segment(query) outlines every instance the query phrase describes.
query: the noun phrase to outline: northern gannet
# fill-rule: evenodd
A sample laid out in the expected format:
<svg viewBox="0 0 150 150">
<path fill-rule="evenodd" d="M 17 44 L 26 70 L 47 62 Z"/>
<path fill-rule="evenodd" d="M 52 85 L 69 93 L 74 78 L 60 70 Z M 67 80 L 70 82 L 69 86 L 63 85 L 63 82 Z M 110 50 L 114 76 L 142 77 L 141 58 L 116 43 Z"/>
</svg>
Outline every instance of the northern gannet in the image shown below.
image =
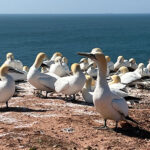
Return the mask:
<svg viewBox="0 0 150 150">
<path fill-rule="evenodd" d="M 23 70 L 23 65 L 21 61 L 19 60 L 15 60 L 14 57 L 13 53 L 7 53 L 6 57 L 6 61 L 3 63 L 14 68 L 15 69 L 19 70 Z"/>
<path fill-rule="evenodd" d="M 102 49 L 100 48 L 93 48 L 91 51 L 91 53 L 100 52 L 102 52 Z M 90 63 L 94 61 L 89 58 L 88 59 L 88 63 L 90 64 L 92 64 Z"/>
<path fill-rule="evenodd" d="M 114 71 L 114 63 L 112 62 L 110 57 L 109 56 L 105 56 L 105 58 L 107 62 L 107 67 L 108 67 L 110 71 Z"/>
<path fill-rule="evenodd" d="M 81 70 L 86 71 L 88 66 L 89 66 L 87 58 L 82 58 L 79 63 L 80 65 Z"/>
<path fill-rule="evenodd" d="M 23 73 L 21 74 L 19 74 L 15 72 L 10 72 L 9 75 L 13 77 L 12 78 L 16 81 L 22 81 L 26 80 L 26 74 L 23 70 L 23 65 L 21 61 L 19 60 L 15 60 L 14 57 L 13 53 L 7 53 L 6 57 L 6 61 L 3 63 L 21 72 Z"/>
<path fill-rule="evenodd" d="M 55 52 L 49 60 L 45 60 L 43 63 L 49 66 L 52 66 L 50 65 L 54 64 L 55 58 L 60 57 L 62 57 L 62 54 L 59 52 Z"/>
<path fill-rule="evenodd" d="M 98 70 L 95 62 L 90 62 L 92 63 L 88 66 L 87 73 L 89 75 L 95 79 L 97 78 L 97 70 Z"/>
<path fill-rule="evenodd" d="M 125 88 L 126 86 L 126 85 L 121 83 L 121 80 L 119 76 L 117 75 L 113 75 L 112 77 L 111 75 L 112 81 L 108 83 L 110 88 L 112 89 L 112 88 L 120 90 Z"/>
<path fill-rule="evenodd" d="M 54 64 L 51 65 L 49 71 L 49 73 L 53 73 L 60 77 L 66 76 L 67 74 L 67 73 L 64 66 L 63 67 L 61 60 L 62 62 L 62 58 L 59 56 L 55 58 Z"/>
<path fill-rule="evenodd" d="M 118 76 L 120 77 L 127 73 L 128 72 L 129 72 L 128 68 L 124 66 L 123 66 L 119 68 L 116 74 L 120 75 Z"/>
<path fill-rule="evenodd" d="M 147 68 L 150 73 L 150 60 L 149 60 L 146 68 Z"/>
<path fill-rule="evenodd" d="M 47 66 L 42 66 L 41 69 L 41 73 L 48 73 L 49 72 L 49 68 L 45 67 Z"/>
<path fill-rule="evenodd" d="M 118 56 L 117 61 L 114 65 L 114 70 L 116 71 L 122 66 L 129 67 L 130 63 L 129 64 L 128 60 L 124 60 L 124 57 L 122 56 Z"/>
<path fill-rule="evenodd" d="M 131 64 L 128 66 L 134 70 L 136 70 L 138 66 L 136 63 L 135 59 L 134 58 L 130 58 L 132 59 L 129 59 L 129 63 Z"/>
<path fill-rule="evenodd" d="M 41 52 L 41 53 L 38 54 L 36 58 L 34 63 L 29 70 L 28 74 L 27 75 L 27 81 L 32 85 L 38 90 L 40 90 L 50 92 L 55 90 L 54 83 L 55 83 L 57 79 L 56 77 L 58 76 L 49 73 L 49 74 L 42 73 L 38 70 L 41 65 L 42 65 L 43 61 L 46 57 L 46 54 Z"/>
<path fill-rule="evenodd" d="M 92 77 L 88 75 L 85 75 L 86 79 L 86 81 L 84 87 L 82 89 L 82 93 L 83 99 L 86 101 L 84 102 L 91 103 L 93 104 L 93 90 L 91 88 L 92 81 Z"/>
<path fill-rule="evenodd" d="M 142 78 L 142 72 L 143 72 L 141 68 L 141 66 L 139 66 L 135 71 L 131 72 L 128 71 L 126 67 L 121 67 L 119 70 L 121 71 L 121 75 L 119 75 L 121 79 L 121 83 L 126 84 L 128 84 L 132 82 Z"/>
<path fill-rule="evenodd" d="M 105 57 L 103 53 L 94 53 L 96 54 L 88 53 L 78 53 L 79 55 L 89 57 L 87 58 L 91 58 L 94 62 L 95 61 L 98 67 L 98 70 L 96 87 L 93 94 L 93 101 L 97 111 L 101 114 L 104 119 L 104 126 L 106 129 L 107 125 L 106 123 L 107 119 L 115 120 L 116 122 L 116 127 L 117 129 L 118 121 L 123 120 L 130 120 L 136 123 L 135 121 L 128 116 L 128 106 L 124 98 L 121 97 L 111 92 L 106 79 L 107 67 L 107 63 Z"/>
<path fill-rule="evenodd" d="M 83 87 L 85 83 L 85 76 L 81 70 L 80 67 L 80 65 L 76 63 L 74 63 L 73 65 L 72 63 L 71 69 L 73 73 L 73 75 L 65 77 L 62 77 L 58 79 L 55 83 L 55 91 L 58 92 L 69 95 L 72 95 L 77 93 L 82 90 Z"/>
<path fill-rule="evenodd" d="M 6 103 L 6 107 L 8 108 L 8 100 L 14 95 L 15 91 L 15 83 L 13 79 L 10 75 L 8 75 L 9 72 L 13 72 L 20 73 L 20 72 L 9 66 L 5 64 L 1 66 L 0 69 L 0 80 L 1 78 L 0 85 L 0 103 Z"/>
<path fill-rule="evenodd" d="M 28 66 L 23 66 L 23 71 L 27 73 L 29 72 L 29 70 Z"/>
<path fill-rule="evenodd" d="M 68 64 L 68 59 L 65 57 L 63 57 L 62 60 L 62 65 L 64 69 L 67 74 L 70 74 L 70 72 Z"/>
</svg>

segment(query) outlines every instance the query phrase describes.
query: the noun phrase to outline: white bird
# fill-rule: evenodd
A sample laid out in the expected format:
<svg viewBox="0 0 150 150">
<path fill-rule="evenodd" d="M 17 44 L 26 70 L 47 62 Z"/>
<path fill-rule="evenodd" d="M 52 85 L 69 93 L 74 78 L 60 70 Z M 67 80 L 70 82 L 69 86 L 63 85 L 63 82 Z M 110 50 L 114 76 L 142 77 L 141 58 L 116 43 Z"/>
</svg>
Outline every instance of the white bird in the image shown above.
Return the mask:
<svg viewBox="0 0 150 150">
<path fill-rule="evenodd" d="M 143 75 L 143 64 L 139 64 L 137 69 L 135 71 L 131 72 L 126 72 L 126 73 L 121 75 L 120 77 L 121 79 L 121 83 L 126 84 L 128 84 L 134 81 L 141 79 Z M 122 70 L 124 69 L 119 69 Z"/>
<path fill-rule="evenodd" d="M 121 97 L 125 98 L 126 101 L 130 101 L 128 102 L 130 104 L 129 102 L 131 102 L 132 105 L 133 103 L 134 102 L 139 102 L 140 99 L 136 97 L 132 96 L 131 96 L 127 93 L 125 87 L 127 86 L 120 83 L 120 77 L 116 75 L 115 75 L 113 76 L 112 77 L 113 81 L 110 83 L 109 84 L 110 91 L 115 94 Z M 85 101 L 89 103 L 93 103 L 93 94 L 95 87 L 95 82 L 94 84 L 92 78 L 88 75 L 86 75 L 86 82 L 82 90 L 82 95 Z"/>
<path fill-rule="evenodd" d="M 41 66 L 43 61 L 46 57 L 46 54 L 41 52 L 41 53 L 38 54 L 36 58 L 34 63 L 29 70 L 28 74 L 27 75 L 27 81 L 32 85 L 38 90 L 40 90 L 50 92 L 55 90 L 54 84 L 59 77 L 55 75 L 50 73 L 48 74 L 42 73 L 38 70 L 40 66 Z"/>
<path fill-rule="evenodd" d="M 87 58 L 82 58 L 79 63 L 80 65 L 81 70 L 86 71 L 88 66 L 89 66 Z"/>
<path fill-rule="evenodd" d="M 13 79 L 9 74 L 8 76 L 8 72 L 13 72 L 20 73 L 20 72 L 9 66 L 5 64 L 1 66 L 0 69 L 0 80 L 1 78 L 0 85 L 0 103 L 6 103 L 6 107 L 8 108 L 8 100 L 14 95 L 15 91 L 15 83 Z"/>
<path fill-rule="evenodd" d="M 134 58 L 130 58 L 132 59 L 129 59 L 129 63 L 130 63 L 129 67 L 134 70 L 136 70 L 138 66 L 136 63 L 135 59 Z"/>
<path fill-rule="evenodd" d="M 150 73 L 150 60 L 149 60 L 146 68 L 147 68 Z"/>
<path fill-rule="evenodd" d="M 93 90 L 91 88 L 92 81 L 92 77 L 88 75 L 85 75 L 86 79 L 86 81 L 84 87 L 82 89 L 82 94 L 83 98 L 85 101 L 85 102 L 93 104 Z"/>
<path fill-rule="evenodd" d="M 120 77 L 129 72 L 129 69 L 127 67 L 123 66 L 121 67 L 120 67 L 116 73 L 116 74 L 120 75 L 118 76 Z"/>
<path fill-rule="evenodd" d="M 111 75 L 112 81 L 108 83 L 110 88 L 112 89 L 116 89 L 120 90 L 125 88 L 126 86 L 126 85 L 121 83 L 121 80 L 119 76 L 117 75 L 113 75 L 112 77 Z"/>
<path fill-rule="evenodd" d="M 102 49 L 100 48 L 93 48 L 91 51 L 91 53 L 102 52 Z M 89 58 L 88 59 L 88 63 L 90 64 L 92 64 L 90 63 L 94 61 Z"/>
<path fill-rule="evenodd" d="M 67 74 L 70 74 L 70 72 L 68 64 L 68 59 L 65 57 L 63 57 L 62 60 L 62 65 L 64 69 Z"/>
<path fill-rule="evenodd" d="M 10 77 L 11 75 L 12 77 L 15 81 L 22 81 L 26 80 L 26 74 L 23 70 L 23 65 L 21 61 L 19 60 L 15 60 L 14 57 L 13 53 L 7 53 L 6 57 L 6 61 L 3 63 L 21 72 L 23 73 L 21 74 L 17 74 L 19 73 L 13 72 L 9 73 Z"/>
<path fill-rule="evenodd" d="M 47 66 L 42 66 L 41 69 L 41 73 L 48 73 L 49 72 L 49 68 L 45 67 Z"/>
<path fill-rule="evenodd" d="M 49 71 L 49 73 L 51 73 L 55 74 L 60 77 L 66 76 L 67 74 L 67 73 L 64 66 L 63 67 L 61 60 L 62 62 L 62 58 L 59 56 L 55 58 L 54 64 L 51 65 Z"/>
<path fill-rule="evenodd" d="M 97 78 L 97 70 L 98 70 L 95 62 L 91 62 L 91 64 L 89 64 L 87 71 L 88 76 L 89 75 L 95 79 Z"/>
<path fill-rule="evenodd" d="M 14 57 L 13 53 L 7 53 L 6 57 L 6 61 L 3 63 L 14 68 L 15 69 L 19 70 L 23 70 L 23 65 L 21 61 L 19 60 L 14 59 Z"/>
<path fill-rule="evenodd" d="M 116 71 L 122 66 L 129 67 L 130 63 L 129 64 L 128 60 L 124 60 L 124 57 L 122 56 L 118 56 L 117 61 L 114 65 L 114 70 Z"/>
<path fill-rule="evenodd" d="M 144 63 L 141 63 L 139 64 L 138 69 L 140 65 L 141 69 L 142 67 L 142 71 L 140 72 L 142 75 L 142 77 L 150 77 L 150 72 L 148 68 L 146 67 L 145 69 Z"/>
<path fill-rule="evenodd" d="M 58 92 L 69 95 L 72 95 L 77 93 L 82 90 L 83 87 L 85 83 L 85 76 L 81 70 L 80 67 L 80 65 L 76 63 L 74 63 L 73 65 L 72 63 L 71 69 L 73 73 L 73 75 L 65 77 L 62 77 L 58 79 L 55 83 L 55 91 Z"/>
<path fill-rule="evenodd" d="M 109 56 L 105 56 L 105 58 L 107 62 L 107 69 L 108 67 L 110 71 L 114 71 L 114 63 L 112 62 L 110 57 Z"/>
<path fill-rule="evenodd" d="M 53 63 L 54 65 L 55 58 L 60 57 L 62 57 L 62 54 L 59 52 L 55 52 L 49 60 L 45 60 L 43 63 L 50 67 Z"/>
<path fill-rule="evenodd" d="M 104 119 L 104 126 L 106 129 L 107 125 L 106 123 L 107 119 L 115 120 L 116 122 L 116 127 L 117 129 L 118 121 L 123 120 L 130 120 L 136 123 L 135 121 L 128 116 L 128 106 L 124 98 L 121 97 L 111 92 L 106 79 L 107 67 L 107 63 L 105 57 L 103 53 L 77 53 L 80 55 L 88 57 L 95 61 L 98 67 L 97 81 L 95 90 L 94 91 L 93 98 L 94 106 L 95 106 L 97 111 L 101 114 Z"/>
<path fill-rule="evenodd" d="M 23 71 L 27 73 L 29 72 L 29 70 L 28 66 L 23 66 Z"/>
</svg>

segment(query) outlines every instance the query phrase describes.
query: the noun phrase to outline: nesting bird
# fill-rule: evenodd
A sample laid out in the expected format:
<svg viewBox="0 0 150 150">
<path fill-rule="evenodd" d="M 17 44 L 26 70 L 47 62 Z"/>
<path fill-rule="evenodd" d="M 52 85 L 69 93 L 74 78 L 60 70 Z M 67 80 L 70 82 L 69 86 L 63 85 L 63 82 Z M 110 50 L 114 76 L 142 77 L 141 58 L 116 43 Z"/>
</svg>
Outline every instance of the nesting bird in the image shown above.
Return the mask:
<svg viewBox="0 0 150 150">
<path fill-rule="evenodd" d="M 21 61 L 19 60 L 14 59 L 14 57 L 13 53 L 7 53 L 6 57 L 6 61 L 3 63 L 21 72 L 23 73 L 21 74 L 17 74 L 19 73 L 13 72 L 9 73 L 10 77 L 11 75 L 12 77 L 15 81 L 22 81 L 26 80 L 26 74 L 23 70 L 23 65 Z"/>
<path fill-rule="evenodd" d="M 116 71 L 122 66 L 129 67 L 130 63 L 126 60 L 125 61 L 123 56 L 118 56 L 117 61 L 114 65 L 114 70 Z"/>
<path fill-rule="evenodd" d="M 62 57 L 62 54 L 59 52 L 55 52 L 49 60 L 45 60 L 43 63 L 50 67 L 53 63 L 54 64 L 55 59 L 58 57 Z"/>
<path fill-rule="evenodd" d="M 125 88 L 126 86 L 126 85 L 121 83 L 121 80 L 119 76 L 118 75 L 114 75 L 110 77 L 113 79 L 111 80 L 113 81 L 109 82 L 109 87 L 112 88 L 120 90 Z"/>
<path fill-rule="evenodd" d="M 14 68 L 18 70 L 23 70 L 23 65 L 21 61 L 20 60 L 16 60 L 14 57 L 13 53 L 7 53 L 6 57 L 6 61 L 3 63 Z"/>
<path fill-rule="evenodd" d="M 134 58 L 130 58 L 132 59 L 129 59 L 129 63 L 130 63 L 129 67 L 134 70 L 136 70 L 138 66 L 136 63 L 135 59 Z"/>
<path fill-rule="evenodd" d="M 55 58 L 54 64 L 51 65 L 49 71 L 49 73 L 53 73 L 60 77 L 66 76 L 67 74 L 67 73 L 64 66 L 62 64 L 62 58 L 59 56 Z"/>
</svg>

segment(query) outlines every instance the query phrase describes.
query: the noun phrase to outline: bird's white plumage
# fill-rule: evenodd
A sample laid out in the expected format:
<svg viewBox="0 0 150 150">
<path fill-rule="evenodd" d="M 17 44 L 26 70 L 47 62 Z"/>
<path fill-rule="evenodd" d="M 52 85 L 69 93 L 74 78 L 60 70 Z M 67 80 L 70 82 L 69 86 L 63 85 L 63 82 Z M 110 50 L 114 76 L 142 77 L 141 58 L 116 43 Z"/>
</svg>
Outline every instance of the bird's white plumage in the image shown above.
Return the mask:
<svg viewBox="0 0 150 150">
<path fill-rule="evenodd" d="M 8 102 L 8 101 L 13 95 L 15 91 L 15 83 L 13 79 L 10 75 L 9 76 L 7 71 L 5 74 L 0 77 L 1 78 L 0 83 L 0 103 L 4 103 Z M 2 74 L 2 67 L 5 68 L 3 67 L 7 67 L 9 66 L 4 65 L 0 68 L 0 74 Z"/>
<path fill-rule="evenodd" d="M 91 88 L 92 81 L 92 77 L 88 75 L 86 75 L 86 82 L 83 88 L 82 89 L 82 94 L 83 98 L 85 101 L 85 102 L 89 103 L 93 103 L 93 90 Z"/>
<path fill-rule="evenodd" d="M 121 79 L 121 83 L 126 84 L 130 83 L 137 80 L 141 79 L 143 75 L 143 68 L 144 70 L 143 66 L 144 68 L 143 64 L 139 64 L 138 68 L 134 71 L 132 72 L 128 72 L 124 74 L 120 77 Z"/>
<path fill-rule="evenodd" d="M 68 69 L 66 63 L 64 63 L 62 64 L 61 60 L 62 58 L 61 57 L 57 57 L 56 59 L 55 57 L 55 63 L 50 66 L 49 72 L 52 73 L 53 73 L 59 76 L 60 77 L 66 76 L 68 73 Z"/>
<path fill-rule="evenodd" d="M 42 73 L 38 70 L 43 61 L 46 56 L 44 53 L 39 53 L 36 58 L 35 62 L 30 69 L 27 75 L 27 81 L 37 89 L 39 90 L 48 91 L 54 91 L 55 89 L 54 84 L 59 77 L 55 75 L 48 73 L 50 74 L 46 74 Z"/>
<path fill-rule="evenodd" d="M 18 70 L 23 70 L 23 65 L 21 61 L 19 60 L 14 59 L 14 57 L 13 53 L 7 53 L 6 57 L 6 61 L 3 63 Z"/>
<path fill-rule="evenodd" d="M 80 53 L 79 53 L 80 55 L 92 58 L 96 63 L 98 67 L 98 71 L 97 78 L 96 87 L 93 94 L 93 101 L 97 111 L 102 115 L 104 119 L 109 119 L 117 121 L 122 120 L 126 119 L 125 118 L 128 114 L 128 106 L 125 100 L 119 96 L 111 92 L 107 82 L 106 80 L 107 66 L 107 65 L 104 54 L 100 53 L 95 53 L 94 56 L 90 54 Z"/>
<path fill-rule="evenodd" d="M 116 89 L 120 90 L 125 88 L 127 86 L 125 84 L 119 83 L 113 83 L 115 84 L 111 84 L 108 86 L 112 89 Z"/>
<path fill-rule="evenodd" d="M 70 95 L 78 93 L 83 88 L 85 81 L 85 77 L 82 71 L 80 70 L 78 70 L 78 71 L 74 73 L 74 74 L 70 76 L 64 77 L 59 78 L 55 83 L 55 90 L 56 92 L 60 92 L 65 94 Z M 79 65 L 78 66 L 79 68 Z"/>
</svg>

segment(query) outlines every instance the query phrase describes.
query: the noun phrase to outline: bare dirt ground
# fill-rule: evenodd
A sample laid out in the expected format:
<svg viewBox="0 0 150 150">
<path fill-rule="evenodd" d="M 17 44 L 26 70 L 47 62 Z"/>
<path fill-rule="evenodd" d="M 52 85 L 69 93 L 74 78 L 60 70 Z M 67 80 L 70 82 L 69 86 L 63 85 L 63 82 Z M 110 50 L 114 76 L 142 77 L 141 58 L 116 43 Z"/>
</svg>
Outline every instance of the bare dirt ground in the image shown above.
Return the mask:
<svg viewBox="0 0 150 150">
<path fill-rule="evenodd" d="M 149 91 L 137 89 L 131 90 L 132 95 L 135 95 L 142 98 L 140 104 L 136 104 L 132 106 L 129 111 L 129 115 L 139 123 L 139 127 L 122 122 L 120 124 L 118 130 L 114 129 L 116 123 L 112 121 L 108 121 L 108 126 L 112 129 L 106 130 L 99 130 L 95 127 L 99 127 L 103 125 L 103 120 L 100 115 L 96 112 L 94 107 L 84 103 L 80 94 L 76 98 L 78 101 L 73 102 L 64 100 L 63 95 L 57 94 L 48 95 L 48 98 L 39 98 L 33 95 L 33 88 L 27 83 L 22 83 L 18 85 L 26 90 L 21 90 L 17 97 L 14 97 L 9 100 L 9 109 L 6 109 L 4 104 L 1 104 L 0 113 L 0 150 L 52 150 L 50 149 L 59 150 L 99 150 L 110 149 L 121 150 L 150 150 L 150 95 Z"/>
</svg>

